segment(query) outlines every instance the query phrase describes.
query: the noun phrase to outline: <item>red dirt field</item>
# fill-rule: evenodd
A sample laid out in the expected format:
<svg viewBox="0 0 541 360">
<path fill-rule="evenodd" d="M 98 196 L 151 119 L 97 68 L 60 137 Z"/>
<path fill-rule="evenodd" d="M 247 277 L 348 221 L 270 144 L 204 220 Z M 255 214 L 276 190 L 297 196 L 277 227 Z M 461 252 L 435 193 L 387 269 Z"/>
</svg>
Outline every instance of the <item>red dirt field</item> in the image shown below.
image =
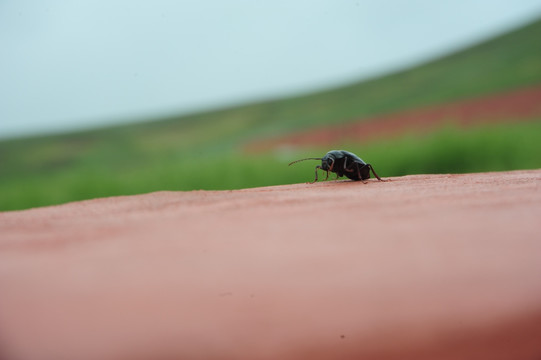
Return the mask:
<svg viewBox="0 0 541 360">
<path fill-rule="evenodd" d="M 106 198 L 0 214 L 0 350 L 2 360 L 275 359 L 460 359 L 521 360 L 541 358 L 541 170 L 453 175 L 419 175 L 392 178 L 386 182 L 333 181 L 228 191 L 161 192 L 135 196 Z"/>
<path fill-rule="evenodd" d="M 453 124 L 461 126 L 470 126 L 475 124 L 526 121 L 541 116 L 541 86 L 537 86 L 446 104 L 384 115 L 346 124 L 323 127 L 276 138 L 262 139 L 249 143 L 245 148 L 250 151 L 262 151 L 282 147 L 292 147 L 320 145 L 330 145 L 346 142 L 363 141 L 396 136 L 411 132 L 417 133 L 431 131 L 445 124 Z"/>
</svg>

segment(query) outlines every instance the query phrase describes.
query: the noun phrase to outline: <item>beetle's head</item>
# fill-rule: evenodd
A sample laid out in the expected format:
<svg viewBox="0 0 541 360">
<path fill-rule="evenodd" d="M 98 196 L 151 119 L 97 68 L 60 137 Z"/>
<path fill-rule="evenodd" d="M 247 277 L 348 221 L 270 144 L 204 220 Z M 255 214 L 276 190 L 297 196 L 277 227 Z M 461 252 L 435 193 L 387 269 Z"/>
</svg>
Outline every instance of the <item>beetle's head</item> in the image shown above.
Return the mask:
<svg viewBox="0 0 541 360">
<path fill-rule="evenodd" d="M 321 168 L 323 170 L 328 171 L 332 171 L 333 166 L 334 162 L 334 157 L 326 155 L 320 160 L 322 161 Z"/>
</svg>

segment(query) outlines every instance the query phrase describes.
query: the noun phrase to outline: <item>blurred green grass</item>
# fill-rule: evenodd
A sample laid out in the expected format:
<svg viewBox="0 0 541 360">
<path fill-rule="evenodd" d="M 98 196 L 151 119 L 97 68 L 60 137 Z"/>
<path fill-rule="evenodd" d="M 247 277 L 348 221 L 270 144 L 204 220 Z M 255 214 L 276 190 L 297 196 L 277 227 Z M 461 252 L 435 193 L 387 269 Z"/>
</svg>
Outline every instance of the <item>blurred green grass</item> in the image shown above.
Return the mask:
<svg viewBox="0 0 541 360">
<path fill-rule="evenodd" d="M 321 156 L 331 149 L 315 147 L 296 151 L 255 154 L 246 154 L 233 150 L 216 154 L 211 152 L 194 157 L 174 156 L 151 159 L 139 159 L 133 163 L 111 164 L 105 170 L 99 162 L 83 162 L 59 171 L 45 171 L 38 176 L 2 178 L 0 184 L 1 210 L 12 210 L 105 196 L 139 194 L 153 191 L 206 189 L 211 190 L 235 189 L 312 181 L 317 161 L 306 161 L 290 167 L 286 165 L 291 161 L 307 156 Z M 464 129 L 449 126 L 426 135 L 414 135 L 363 144 L 344 144 L 345 148 L 355 153 L 374 166 L 379 175 L 383 177 L 427 173 L 464 173 L 478 171 L 490 171 L 541 168 L 541 119 L 530 123 L 487 125 Z"/>
<path fill-rule="evenodd" d="M 239 150 L 245 143 L 269 136 L 278 136 L 320 125 L 339 124 L 365 119 L 372 116 L 525 87 L 541 83 L 541 19 L 524 27 L 464 50 L 422 65 L 382 77 L 308 95 L 252 104 L 185 116 L 177 116 L 145 122 L 66 134 L 0 141 L 0 210 L 13 210 L 105 196 L 134 194 L 163 190 L 231 189 L 312 181 L 314 163 L 305 162 L 289 168 L 287 162 L 306 156 L 321 156 L 330 149 L 314 147 L 305 151 L 247 154 Z M 449 173 L 540 168 L 540 120 L 529 119 L 528 123 L 478 127 L 465 130 L 449 127 L 429 135 L 412 135 L 365 144 L 341 144 L 337 146 L 354 152 L 373 165 L 382 177 L 419 173 Z"/>
</svg>

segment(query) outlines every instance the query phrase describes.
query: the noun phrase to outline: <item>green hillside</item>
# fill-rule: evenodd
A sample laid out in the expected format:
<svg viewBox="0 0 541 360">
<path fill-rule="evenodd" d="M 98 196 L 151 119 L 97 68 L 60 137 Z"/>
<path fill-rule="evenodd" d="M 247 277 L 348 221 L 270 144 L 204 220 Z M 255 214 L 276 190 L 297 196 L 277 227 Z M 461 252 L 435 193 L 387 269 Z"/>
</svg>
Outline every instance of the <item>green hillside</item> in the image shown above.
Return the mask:
<svg viewBox="0 0 541 360">
<path fill-rule="evenodd" d="M 314 164 L 301 165 L 296 169 L 286 167 L 288 161 L 305 154 L 289 153 L 282 158 L 272 154 L 247 155 L 239 151 L 242 144 L 262 137 L 277 135 L 324 124 L 338 124 L 361 119 L 369 116 L 499 92 L 541 83 L 541 19 L 527 26 L 494 39 L 417 67 L 375 79 L 308 95 L 253 104 L 186 116 L 182 116 L 136 124 L 61 135 L 0 141 L 0 210 L 18 209 L 110 195 L 133 194 L 159 190 L 221 189 L 278 184 L 310 180 Z M 541 154 L 541 149 L 537 145 L 540 133 L 539 121 L 534 123 L 474 130 L 465 135 L 456 129 L 448 129 L 424 138 L 408 139 L 381 144 L 338 144 L 353 150 L 376 166 L 386 176 L 417 172 L 456 172 L 541 167 L 537 157 L 528 154 Z M 468 150 L 468 167 L 446 155 Z M 326 150 L 315 147 L 309 154 L 322 155 Z M 439 154 L 439 159 L 426 159 L 426 152 Z M 445 149 L 433 152 L 433 147 L 446 143 Z M 509 141 L 509 134 L 513 134 L 521 141 Z M 499 164 L 487 159 L 498 158 Z M 402 154 L 409 154 L 404 161 Z"/>
</svg>

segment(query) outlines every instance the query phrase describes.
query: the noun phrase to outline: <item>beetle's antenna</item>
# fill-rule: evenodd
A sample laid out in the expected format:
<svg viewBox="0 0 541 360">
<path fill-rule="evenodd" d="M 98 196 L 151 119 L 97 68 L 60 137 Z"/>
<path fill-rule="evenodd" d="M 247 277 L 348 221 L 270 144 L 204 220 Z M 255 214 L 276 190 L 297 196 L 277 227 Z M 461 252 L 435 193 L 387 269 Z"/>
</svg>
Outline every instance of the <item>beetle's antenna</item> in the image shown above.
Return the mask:
<svg viewBox="0 0 541 360">
<path fill-rule="evenodd" d="M 323 158 L 303 158 L 305 159 L 300 159 L 292 162 L 287 165 L 289 166 L 295 163 L 306 160 L 320 160 Z"/>
</svg>

